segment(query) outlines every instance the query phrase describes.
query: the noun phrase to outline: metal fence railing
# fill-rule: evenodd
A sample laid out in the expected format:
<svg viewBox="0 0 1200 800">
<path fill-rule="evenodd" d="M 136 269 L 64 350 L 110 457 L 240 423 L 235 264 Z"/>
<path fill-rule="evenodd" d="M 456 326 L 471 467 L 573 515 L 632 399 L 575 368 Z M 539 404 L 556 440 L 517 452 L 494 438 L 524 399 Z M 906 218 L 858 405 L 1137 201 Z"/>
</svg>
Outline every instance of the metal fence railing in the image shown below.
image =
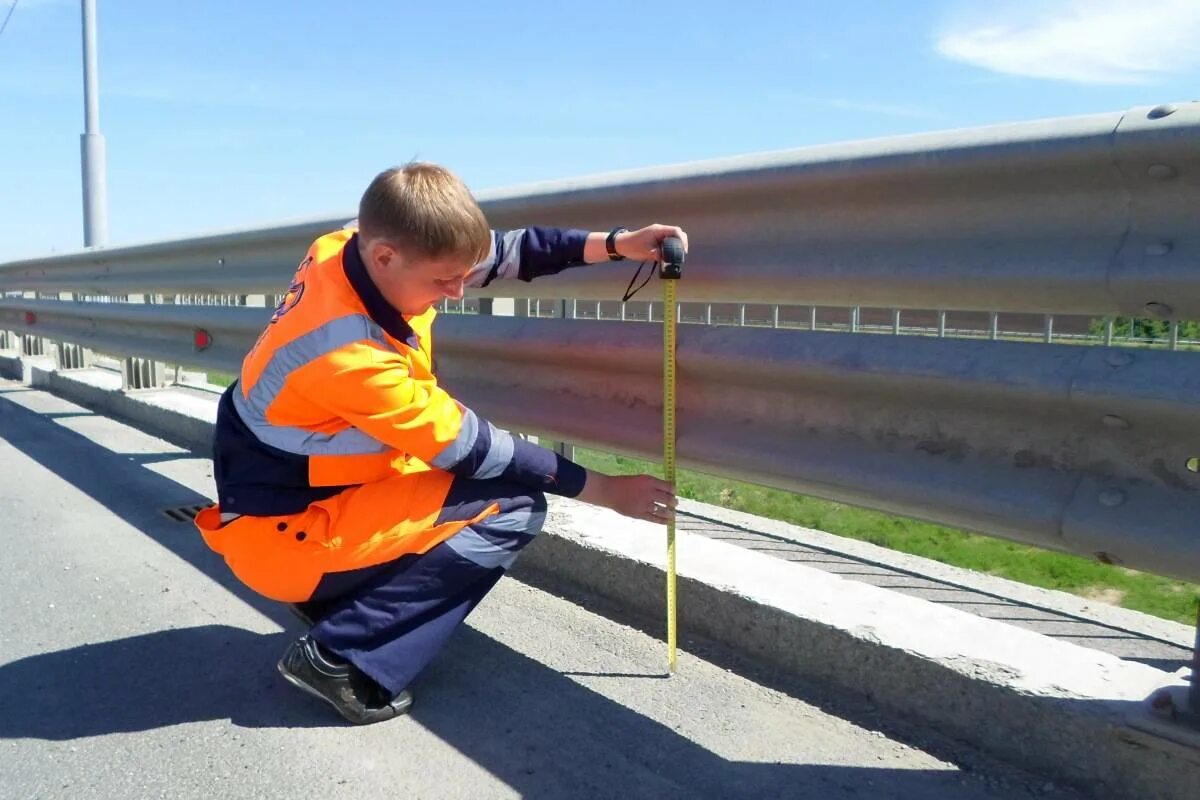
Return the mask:
<svg viewBox="0 0 1200 800">
<path fill-rule="evenodd" d="M 1182 342 L 1180 321 L 1200 319 L 1200 103 L 1177 107 L 834 146 L 492 193 L 482 203 L 493 226 L 516 227 L 531 222 L 605 229 L 621 221 L 671 220 L 692 231 L 692 250 L 679 288 L 684 322 L 679 337 L 679 458 L 682 466 L 911 516 L 1191 580 L 1200 580 L 1200 476 L 1191 468 L 1200 453 L 1200 359 Z M 511 302 L 515 315 L 448 313 L 438 326 L 439 376 L 454 393 L 502 425 L 567 441 L 653 458 L 660 448 L 660 332 L 646 321 L 662 320 L 652 284 L 634 303 L 613 303 L 630 276 L 626 265 L 601 264 L 530 283 L 498 281 L 456 310 Z M 312 237 L 344 224 L 336 220 L 0 263 L 0 330 L 144 359 L 234 373 Z M 1115 318 L 1153 319 L 1167 332 L 1150 347 L 1116 337 Z M 66 292 L 129 298 L 130 302 L 63 300 Z M 211 304 L 214 297 L 263 297 L 262 303 Z"/>
<path fill-rule="evenodd" d="M 679 303 L 680 323 L 751 326 L 816 331 L 835 331 L 1004 340 L 1103 344 L 1107 346 L 1159 347 L 1171 350 L 1200 348 L 1200 338 L 1184 338 L 1179 331 L 1186 329 L 1200 336 L 1200 324 L 1171 320 L 1162 335 L 1133 335 L 1140 323 L 1136 317 L 1119 320 L 1129 332 L 1115 333 L 1117 319 L 1068 316 L 893 309 L 833 308 L 748 304 Z M 524 298 L 516 301 L 520 317 L 646 321 L 662 320 L 661 306 L 645 301 L 580 301 L 574 298 L 560 299 Z M 439 309 L 444 313 L 481 314 L 480 298 L 465 298 L 460 301 L 443 301 Z"/>
</svg>

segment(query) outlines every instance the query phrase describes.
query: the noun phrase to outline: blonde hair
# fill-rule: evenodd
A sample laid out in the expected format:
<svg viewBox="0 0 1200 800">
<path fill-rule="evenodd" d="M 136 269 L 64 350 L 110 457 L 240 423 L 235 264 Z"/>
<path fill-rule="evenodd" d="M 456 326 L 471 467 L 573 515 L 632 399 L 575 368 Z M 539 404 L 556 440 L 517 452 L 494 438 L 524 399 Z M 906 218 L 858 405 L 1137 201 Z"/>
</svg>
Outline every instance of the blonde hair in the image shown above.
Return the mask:
<svg viewBox="0 0 1200 800">
<path fill-rule="evenodd" d="M 391 168 L 377 175 L 362 196 L 359 207 L 358 224 L 363 242 L 383 238 L 411 257 L 435 260 L 454 258 L 474 264 L 484 261 L 490 250 L 492 237 L 484 214 L 465 185 L 450 171 L 435 164 L 413 162 L 401 167 Z"/>
</svg>

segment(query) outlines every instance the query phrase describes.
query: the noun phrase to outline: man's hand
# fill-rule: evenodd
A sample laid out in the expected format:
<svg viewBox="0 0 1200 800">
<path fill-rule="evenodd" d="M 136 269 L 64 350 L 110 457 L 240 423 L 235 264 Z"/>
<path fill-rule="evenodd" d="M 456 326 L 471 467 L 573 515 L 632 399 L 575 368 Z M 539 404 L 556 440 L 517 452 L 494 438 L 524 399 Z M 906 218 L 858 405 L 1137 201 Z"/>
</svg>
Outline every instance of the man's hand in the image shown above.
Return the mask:
<svg viewBox="0 0 1200 800">
<path fill-rule="evenodd" d="M 680 227 L 660 224 L 656 224 L 634 231 L 618 234 L 615 238 L 614 245 L 618 253 L 633 261 L 661 261 L 660 243 L 665 238 L 678 237 L 682 242 L 685 254 L 688 248 L 687 234 Z"/>
<path fill-rule="evenodd" d="M 668 237 L 677 237 L 682 241 L 685 252 L 688 248 L 688 237 L 686 232 L 678 226 L 655 224 L 640 229 L 619 234 L 615 238 L 614 243 L 617 253 L 634 262 L 661 260 L 660 242 Z M 588 264 L 607 262 L 609 258 L 606 248 L 607 232 L 591 232 L 585 241 L 584 259 Z"/>
<path fill-rule="evenodd" d="M 674 517 L 677 499 L 671 485 L 665 481 L 650 475 L 620 476 L 611 476 L 589 470 L 585 489 L 575 498 L 581 501 L 611 509 L 628 517 L 664 524 Z"/>
</svg>

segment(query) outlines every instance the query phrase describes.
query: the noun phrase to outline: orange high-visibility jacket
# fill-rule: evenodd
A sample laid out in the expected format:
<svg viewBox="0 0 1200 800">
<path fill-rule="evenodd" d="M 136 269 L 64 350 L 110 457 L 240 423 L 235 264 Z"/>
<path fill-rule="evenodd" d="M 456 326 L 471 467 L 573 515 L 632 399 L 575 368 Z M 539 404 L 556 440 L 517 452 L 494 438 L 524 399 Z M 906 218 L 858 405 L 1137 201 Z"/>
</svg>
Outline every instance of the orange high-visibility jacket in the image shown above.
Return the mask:
<svg viewBox="0 0 1200 800">
<path fill-rule="evenodd" d="M 405 317 L 392 308 L 373 284 L 358 252 L 356 231 L 345 228 L 314 241 L 272 319 L 244 361 L 240 377 L 221 397 L 214 443 L 214 471 L 219 504 L 196 519 L 209 544 L 229 558 L 230 541 L 257 519 L 282 531 L 312 507 L 359 488 L 387 484 L 391 509 L 401 541 L 367 556 L 339 560 L 334 569 L 352 568 L 428 549 L 468 523 L 430 531 L 454 475 L 476 479 L 503 478 L 551 493 L 573 496 L 581 492 L 586 472 L 573 462 L 503 431 L 453 399 L 438 384 L 433 371 L 431 327 L 436 311 Z M 485 285 L 497 277 L 530 279 L 583 263 L 584 230 L 528 228 L 494 235 L 492 253 L 468 275 L 468 285 Z M 252 560 L 268 560 L 277 556 L 263 551 Z M 299 587 L 290 587 L 283 594 L 304 594 Z"/>
</svg>

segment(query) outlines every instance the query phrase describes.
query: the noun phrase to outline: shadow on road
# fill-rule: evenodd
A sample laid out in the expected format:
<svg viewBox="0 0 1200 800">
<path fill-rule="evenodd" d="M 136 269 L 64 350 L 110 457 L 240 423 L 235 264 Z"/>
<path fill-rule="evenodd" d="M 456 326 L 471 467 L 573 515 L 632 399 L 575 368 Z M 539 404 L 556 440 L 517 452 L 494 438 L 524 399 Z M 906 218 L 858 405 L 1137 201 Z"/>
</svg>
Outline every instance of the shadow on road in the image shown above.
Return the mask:
<svg viewBox="0 0 1200 800">
<path fill-rule="evenodd" d="M 981 782 L 954 770 L 873 769 L 802 764 L 758 763 L 728 759 L 661 724 L 608 698 L 469 627 L 461 629 L 440 661 L 415 686 L 414 718 L 385 723 L 402 744 L 406 727 L 415 721 L 524 797 L 696 797 L 751 798 L 775 797 L 970 798 L 993 797 Z M 0 666 L 0 739 L 35 738 L 58 741 L 141 731 L 201 721 L 230 719 L 236 726 L 301 728 L 346 725 L 326 706 L 284 684 L 271 668 L 288 638 L 287 634 L 258 634 L 221 624 L 163 631 L 36 655 Z M 745 742 L 727 743 L 745 751 Z"/>
<path fill-rule="evenodd" d="M 270 669 L 290 638 L 284 633 L 260 634 L 221 624 L 200 627 L 173 629 L 35 655 L 0 666 L 0 739 L 25 738 L 64 740 L 148 730 L 196 721 L 228 719 L 243 727 L 306 727 L 331 725 L 339 722 L 316 705 L 297 701 L 296 692 Z"/>
</svg>

